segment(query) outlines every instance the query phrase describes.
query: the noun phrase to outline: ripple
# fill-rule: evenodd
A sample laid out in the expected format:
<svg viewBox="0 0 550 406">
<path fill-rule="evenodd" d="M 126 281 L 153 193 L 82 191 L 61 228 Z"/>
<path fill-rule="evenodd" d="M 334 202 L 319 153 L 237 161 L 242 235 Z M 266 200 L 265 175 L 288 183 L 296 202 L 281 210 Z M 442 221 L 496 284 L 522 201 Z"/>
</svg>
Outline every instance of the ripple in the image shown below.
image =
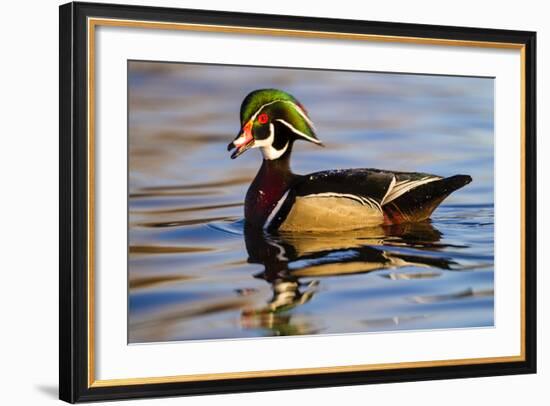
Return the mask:
<svg viewBox="0 0 550 406">
<path fill-rule="evenodd" d="M 144 198 L 158 198 L 164 196 L 179 196 L 177 197 L 186 196 L 193 196 L 191 197 L 200 196 L 210 196 L 219 194 L 219 191 L 203 190 L 184 191 L 182 190 L 169 190 L 165 191 L 140 192 L 136 192 L 129 194 L 129 199 Z"/>
<path fill-rule="evenodd" d="M 404 273 L 397 273 L 393 272 L 387 274 L 379 275 L 382 277 L 393 280 L 412 280 L 416 279 L 437 278 L 443 275 L 439 272 L 426 272 Z"/>
<path fill-rule="evenodd" d="M 155 186 L 145 187 L 140 188 L 137 192 L 155 192 L 160 194 L 165 193 L 183 191 L 191 189 L 207 189 L 216 188 L 216 189 L 224 187 L 250 183 L 252 177 L 237 177 L 235 178 L 230 178 L 222 181 L 208 182 L 195 183 L 176 185 Z"/>
<path fill-rule="evenodd" d="M 490 297 L 494 296 L 494 290 L 491 289 L 475 291 L 470 288 L 465 290 L 449 294 L 437 295 L 415 296 L 411 298 L 413 302 L 424 304 L 442 302 L 449 301 L 458 300 L 477 297 Z"/>
<path fill-rule="evenodd" d="M 182 207 L 178 208 L 157 210 L 141 211 L 132 211 L 140 214 L 173 214 L 191 212 L 195 212 L 213 210 L 217 209 L 226 208 L 238 207 L 243 206 L 243 203 L 223 203 L 225 204 L 209 205 L 200 206 Z"/>
<path fill-rule="evenodd" d="M 129 281 L 129 288 L 133 290 L 139 289 L 143 289 L 155 287 L 159 285 L 168 284 L 179 282 L 186 281 L 193 278 L 191 276 L 179 275 L 162 275 L 158 276 L 140 277 L 131 278 Z"/>
<path fill-rule="evenodd" d="M 142 227 L 157 228 L 173 228 L 194 225 L 205 224 L 209 224 L 214 221 L 223 220 L 229 219 L 225 216 L 221 217 L 213 217 L 197 219 L 185 220 L 180 221 L 160 222 L 142 223 L 138 225 Z"/>
<path fill-rule="evenodd" d="M 138 246 L 134 245 L 129 247 L 129 253 L 134 254 L 164 254 L 187 253 L 193 253 L 210 252 L 215 250 L 212 248 L 207 247 L 175 246 L 146 246 L 142 245 Z"/>
<path fill-rule="evenodd" d="M 212 222 L 208 223 L 208 227 L 214 230 L 221 231 L 229 234 L 238 235 L 243 235 L 244 231 L 243 232 L 244 226 L 244 219 L 242 218 L 236 221 Z"/>
</svg>

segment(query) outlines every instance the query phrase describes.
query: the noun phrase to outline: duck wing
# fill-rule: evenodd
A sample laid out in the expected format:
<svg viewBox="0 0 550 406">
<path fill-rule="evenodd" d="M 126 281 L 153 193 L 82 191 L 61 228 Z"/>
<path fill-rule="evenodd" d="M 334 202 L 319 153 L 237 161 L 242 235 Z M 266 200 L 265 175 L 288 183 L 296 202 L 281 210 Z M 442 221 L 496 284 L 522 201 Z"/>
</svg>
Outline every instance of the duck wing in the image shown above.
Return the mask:
<svg viewBox="0 0 550 406">
<path fill-rule="evenodd" d="M 323 196 L 332 196 L 344 199 L 354 199 L 362 201 L 366 204 L 373 204 L 380 207 L 393 179 L 393 173 L 368 169 L 344 169 L 342 170 L 330 170 L 313 173 L 305 176 L 297 182 L 294 186 L 296 197 Z"/>
<path fill-rule="evenodd" d="M 402 172 L 365 168 L 322 171 L 303 176 L 297 177 L 290 189 L 284 195 L 266 221 L 264 228 L 271 230 L 278 229 L 285 221 L 297 201 L 303 202 L 307 201 L 317 206 L 327 204 L 340 213 L 341 211 L 349 213 L 348 218 L 340 219 L 329 218 L 328 220 L 347 222 L 350 227 L 358 225 L 365 227 L 382 224 L 394 224 L 418 221 L 428 218 L 435 208 L 453 191 L 470 182 L 471 178 L 466 175 L 458 175 L 447 178 L 425 173 Z M 331 211 L 327 208 L 324 215 L 331 216 Z"/>
<path fill-rule="evenodd" d="M 396 181 L 390 188 L 383 202 L 382 206 L 385 218 L 387 224 L 398 224 L 408 222 L 416 222 L 428 219 L 432 213 L 446 197 L 456 190 L 470 183 L 473 179 L 468 175 L 456 175 L 445 178 L 429 175 L 431 177 L 425 177 L 406 179 L 402 176 L 396 175 Z"/>
</svg>

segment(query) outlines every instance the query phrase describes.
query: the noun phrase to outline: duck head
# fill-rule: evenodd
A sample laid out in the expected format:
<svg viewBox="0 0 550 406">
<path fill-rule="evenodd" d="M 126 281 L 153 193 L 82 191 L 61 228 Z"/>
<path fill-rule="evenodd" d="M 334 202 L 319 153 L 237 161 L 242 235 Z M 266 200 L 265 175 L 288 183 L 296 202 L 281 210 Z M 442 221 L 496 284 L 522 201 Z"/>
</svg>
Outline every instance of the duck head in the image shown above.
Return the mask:
<svg viewBox="0 0 550 406">
<path fill-rule="evenodd" d="M 264 159 L 273 160 L 280 158 L 291 146 L 295 140 L 301 139 L 322 146 L 321 141 L 316 137 L 313 124 L 304 108 L 292 95 L 277 89 L 263 89 L 253 91 L 247 95 L 242 103 L 240 111 L 241 130 L 238 135 L 228 146 L 228 151 L 235 150 L 230 157 L 234 159 L 250 148 L 261 148 Z"/>
</svg>

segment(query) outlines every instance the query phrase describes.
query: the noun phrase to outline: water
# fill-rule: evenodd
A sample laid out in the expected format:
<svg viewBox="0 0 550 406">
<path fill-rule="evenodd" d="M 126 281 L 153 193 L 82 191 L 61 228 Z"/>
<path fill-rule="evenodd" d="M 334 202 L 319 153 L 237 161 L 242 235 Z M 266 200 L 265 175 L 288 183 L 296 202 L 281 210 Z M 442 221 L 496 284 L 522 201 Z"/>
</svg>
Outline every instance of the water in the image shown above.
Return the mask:
<svg viewBox="0 0 550 406">
<path fill-rule="evenodd" d="M 200 339 L 211 339 L 492 326 L 494 303 L 493 233 L 493 79 L 211 66 L 161 63 L 130 62 L 129 71 L 129 339 L 131 343 Z M 471 174 L 474 182 L 450 196 L 434 213 L 430 222 L 323 235 L 299 234 L 260 235 L 245 229 L 242 217 L 244 195 L 260 164 L 260 153 L 255 149 L 232 161 L 225 147 L 239 131 L 238 113 L 242 99 L 250 90 L 274 86 L 294 94 L 307 108 L 326 147 L 322 149 L 303 142 L 295 145 L 292 162 L 296 174 L 335 168 L 370 167 L 395 170 L 427 172 L 446 176 L 458 173 Z"/>
</svg>

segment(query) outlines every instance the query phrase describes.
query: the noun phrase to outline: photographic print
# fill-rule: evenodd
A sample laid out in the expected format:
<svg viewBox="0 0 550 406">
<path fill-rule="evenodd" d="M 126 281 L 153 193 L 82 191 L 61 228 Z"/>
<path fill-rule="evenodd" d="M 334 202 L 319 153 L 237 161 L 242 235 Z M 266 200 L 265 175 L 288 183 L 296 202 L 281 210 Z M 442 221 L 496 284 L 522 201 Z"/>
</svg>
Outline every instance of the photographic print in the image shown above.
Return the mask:
<svg viewBox="0 0 550 406">
<path fill-rule="evenodd" d="M 128 340 L 130 344 L 177 341 L 490 327 L 494 326 L 494 167 L 494 77 L 479 77 L 180 63 L 128 60 Z"/>
<path fill-rule="evenodd" d="M 60 194 L 59 333 L 60 399 L 73 402 L 288 389 L 534 373 L 536 368 L 536 32 L 319 18 L 70 2 L 60 7 Z"/>
</svg>

